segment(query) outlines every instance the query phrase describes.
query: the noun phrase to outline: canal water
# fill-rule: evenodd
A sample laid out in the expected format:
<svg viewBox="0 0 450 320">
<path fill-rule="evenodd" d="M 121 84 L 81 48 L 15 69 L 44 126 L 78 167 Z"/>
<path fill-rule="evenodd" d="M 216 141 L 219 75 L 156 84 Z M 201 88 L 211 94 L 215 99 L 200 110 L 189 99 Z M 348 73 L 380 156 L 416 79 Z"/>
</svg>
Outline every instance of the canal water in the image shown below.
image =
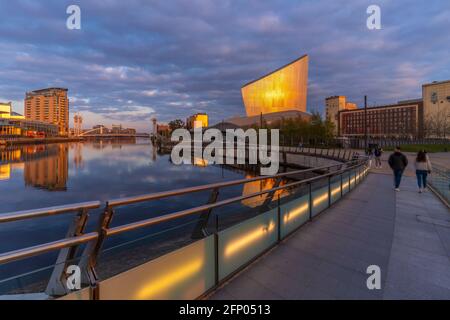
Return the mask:
<svg viewBox="0 0 450 320">
<path fill-rule="evenodd" d="M 102 141 L 20 146 L 0 149 L 0 214 L 18 211 L 95 200 L 106 201 L 111 199 L 157 192 L 254 176 L 250 173 L 225 167 L 207 165 L 200 160 L 194 165 L 175 166 L 170 160 L 170 155 L 158 153 L 148 139 Z M 192 231 L 199 222 L 196 216 L 114 237 L 106 242 L 99 263 L 99 273 L 105 277 L 118 273 L 185 244 L 191 240 Z M 0 253 L 57 240 L 64 238 L 74 215 L 67 214 L 0 225 Z M 0 294 L 43 291 L 50 275 L 58 252 L 55 252 L 0 266 Z M 209 200 L 209 191 L 167 199 L 135 204 L 118 208 L 114 214 L 112 226 L 133 222 L 204 204 Z M 273 187 L 273 180 L 222 189 L 218 200 Z M 246 208 L 250 215 L 265 199 L 251 199 L 216 211 L 219 223 L 222 216 L 232 216 Z M 87 231 L 95 230 L 101 209 L 90 212 Z"/>
</svg>

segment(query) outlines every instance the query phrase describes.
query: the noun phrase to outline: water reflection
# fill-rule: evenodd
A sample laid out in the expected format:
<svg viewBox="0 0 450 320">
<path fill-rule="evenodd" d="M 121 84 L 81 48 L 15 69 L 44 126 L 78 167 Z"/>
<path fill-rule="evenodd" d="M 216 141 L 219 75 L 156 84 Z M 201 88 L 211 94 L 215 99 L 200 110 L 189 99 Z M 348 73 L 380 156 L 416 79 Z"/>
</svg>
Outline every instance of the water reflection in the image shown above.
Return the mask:
<svg viewBox="0 0 450 320">
<path fill-rule="evenodd" d="M 131 139 L 43 145 L 24 146 L 0 149 L 0 214 L 17 211 L 95 200 L 106 201 L 112 199 L 243 178 L 254 176 L 241 170 L 211 165 L 197 158 L 195 164 L 178 166 L 171 163 L 170 155 L 158 153 L 148 140 Z M 97 272 L 106 277 L 182 246 L 189 242 L 200 215 L 193 215 L 158 225 L 107 238 Z M 64 238 L 74 215 L 59 215 L 4 224 L 0 224 L 0 253 L 49 242 Z M 211 199 L 211 190 L 203 192 L 135 204 L 116 208 L 111 227 L 154 217 L 205 204 Z M 0 292 L 18 287 L 16 281 L 28 288 L 29 283 L 20 277 L 2 283 L 2 279 L 27 273 L 39 268 L 44 268 L 54 263 L 57 252 L 47 254 L 0 266 Z M 282 196 L 281 191 L 269 196 L 265 195 L 214 209 L 212 214 L 217 216 L 220 226 L 234 223 L 258 213 L 258 207 L 267 201 Z M 274 179 L 221 189 L 218 200 L 244 195 L 272 188 L 276 183 Z M 90 211 L 86 232 L 96 230 L 101 209 Z M 43 281 L 41 275 L 33 274 L 31 282 Z M 45 278 L 49 275 L 51 268 L 46 271 Z"/>
</svg>

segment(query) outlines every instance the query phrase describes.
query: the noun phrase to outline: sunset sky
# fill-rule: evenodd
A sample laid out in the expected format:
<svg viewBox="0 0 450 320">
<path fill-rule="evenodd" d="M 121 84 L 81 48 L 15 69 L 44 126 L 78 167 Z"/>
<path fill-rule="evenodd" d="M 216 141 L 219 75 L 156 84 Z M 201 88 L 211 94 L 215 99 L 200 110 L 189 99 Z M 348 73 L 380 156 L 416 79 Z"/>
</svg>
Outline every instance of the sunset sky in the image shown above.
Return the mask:
<svg viewBox="0 0 450 320">
<path fill-rule="evenodd" d="M 450 79 L 450 2 L 446 0 L 420 1 L 398 0 L 338 0 L 330 1 L 282 0 L 211 1 L 203 0 L 166 1 L 112 0 L 93 1 L 31 0 L 0 1 L 0 101 L 13 101 L 15 111 L 23 112 L 24 92 L 51 86 L 67 87 L 69 91 L 71 116 L 78 111 L 83 115 L 85 128 L 98 124 L 120 123 L 146 131 L 150 131 L 150 118 L 155 117 L 162 121 L 186 117 L 197 112 L 208 112 L 212 123 L 237 115 L 245 115 L 240 93 L 242 85 L 305 54 L 310 58 L 308 97 L 308 110 L 323 112 L 325 96 L 340 94 L 361 105 L 364 94 L 368 95 L 370 105 L 395 102 L 399 100 L 421 97 L 421 85 L 427 82 Z M 66 8 L 72 4 L 80 5 L 82 30 L 66 29 Z M 367 7 L 374 3 L 381 7 L 382 30 L 367 30 Z"/>
</svg>

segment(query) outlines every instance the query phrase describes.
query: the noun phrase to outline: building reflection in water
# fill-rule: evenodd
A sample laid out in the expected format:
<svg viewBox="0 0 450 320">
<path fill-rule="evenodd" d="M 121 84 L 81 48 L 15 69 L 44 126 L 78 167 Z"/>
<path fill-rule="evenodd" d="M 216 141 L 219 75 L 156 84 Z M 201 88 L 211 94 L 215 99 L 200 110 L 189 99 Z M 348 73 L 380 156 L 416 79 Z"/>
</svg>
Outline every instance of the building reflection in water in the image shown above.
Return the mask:
<svg viewBox="0 0 450 320">
<path fill-rule="evenodd" d="M 11 177 L 11 172 L 15 169 L 24 169 L 24 164 L 21 159 L 22 153 L 21 149 L 15 149 L 13 150 L 0 150 L 0 180 L 9 180 Z"/>
<path fill-rule="evenodd" d="M 244 184 L 242 195 L 244 196 L 263 191 L 272 189 L 272 188 L 276 187 L 276 179 L 264 179 L 266 180 L 255 181 L 249 182 Z M 251 208 L 255 208 L 261 206 L 267 200 L 270 195 L 269 193 L 265 193 L 265 194 L 242 200 L 241 203 L 246 206 Z M 289 192 L 283 189 L 282 190 L 278 190 L 274 192 L 272 196 L 271 201 L 275 201 L 278 197 L 282 197 Z M 278 186 L 282 186 L 286 184 L 286 181 L 281 180 Z M 246 175 L 246 180 L 251 178 L 254 176 Z"/>
<path fill-rule="evenodd" d="M 0 150 L 0 180 L 10 180 L 12 170 L 17 169 L 22 169 L 25 185 L 52 191 L 65 191 L 68 178 L 68 144 L 52 144 L 50 145 L 37 145 L 18 147 Z"/>
<path fill-rule="evenodd" d="M 65 191 L 68 178 L 68 144 L 52 144 L 54 145 L 28 147 L 27 152 L 28 155 L 36 155 L 35 159 L 30 161 L 25 161 L 24 175 L 25 185 L 40 188 L 46 189 L 50 191 Z"/>
<path fill-rule="evenodd" d="M 78 169 L 83 168 L 83 151 L 82 153 L 83 144 L 81 143 L 72 143 L 74 144 L 70 144 L 70 148 L 73 149 L 74 155 L 73 160 L 75 167 L 76 168 Z"/>
</svg>

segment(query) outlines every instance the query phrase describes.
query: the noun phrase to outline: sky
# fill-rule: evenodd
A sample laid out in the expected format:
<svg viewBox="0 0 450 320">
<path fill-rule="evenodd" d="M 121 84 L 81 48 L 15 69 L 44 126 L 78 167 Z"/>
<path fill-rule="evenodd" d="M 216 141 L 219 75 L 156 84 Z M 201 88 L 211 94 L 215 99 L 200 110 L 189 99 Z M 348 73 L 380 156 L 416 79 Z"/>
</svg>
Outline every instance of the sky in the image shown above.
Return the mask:
<svg viewBox="0 0 450 320">
<path fill-rule="evenodd" d="M 240 91 L 241 86 L 305 54 L 309 54 L 308 112 L 324 112 L 324 98 L 333 95 L 346 95 L 350 101 L 362 106 L 364 95 L 368 95 L 369 106 L 384 104 L 421 97 L 421 85 L 435 80 L 450 80 L 450 0 L 419 1 L 401 0 L 175 0 L 156 1 L 138 0 L 66 1 L 62 0 L 0 0 L 0 101 L 12 101 L 14 110 L 22 113 L 24 92 L 49 87 L 67 87 L 69 91 L 71 119 L 76 111 L 84 117 L 84 129 L 97 124 L 122 124 L 146 133 L 151 130 L 150 119 L 154 117 L 163 122 L 178 118 L 184 119 L 197 112 L 208 112 L 211 124 L 245 113 Z M 381 30 L 369 30 L 366 25 L 368 5 L 377 4 L 381 10 Z M 66 26 L 68 5 L 78 5 L 81 10 L 81 30 L 69 30 Z"/>
</svg>

